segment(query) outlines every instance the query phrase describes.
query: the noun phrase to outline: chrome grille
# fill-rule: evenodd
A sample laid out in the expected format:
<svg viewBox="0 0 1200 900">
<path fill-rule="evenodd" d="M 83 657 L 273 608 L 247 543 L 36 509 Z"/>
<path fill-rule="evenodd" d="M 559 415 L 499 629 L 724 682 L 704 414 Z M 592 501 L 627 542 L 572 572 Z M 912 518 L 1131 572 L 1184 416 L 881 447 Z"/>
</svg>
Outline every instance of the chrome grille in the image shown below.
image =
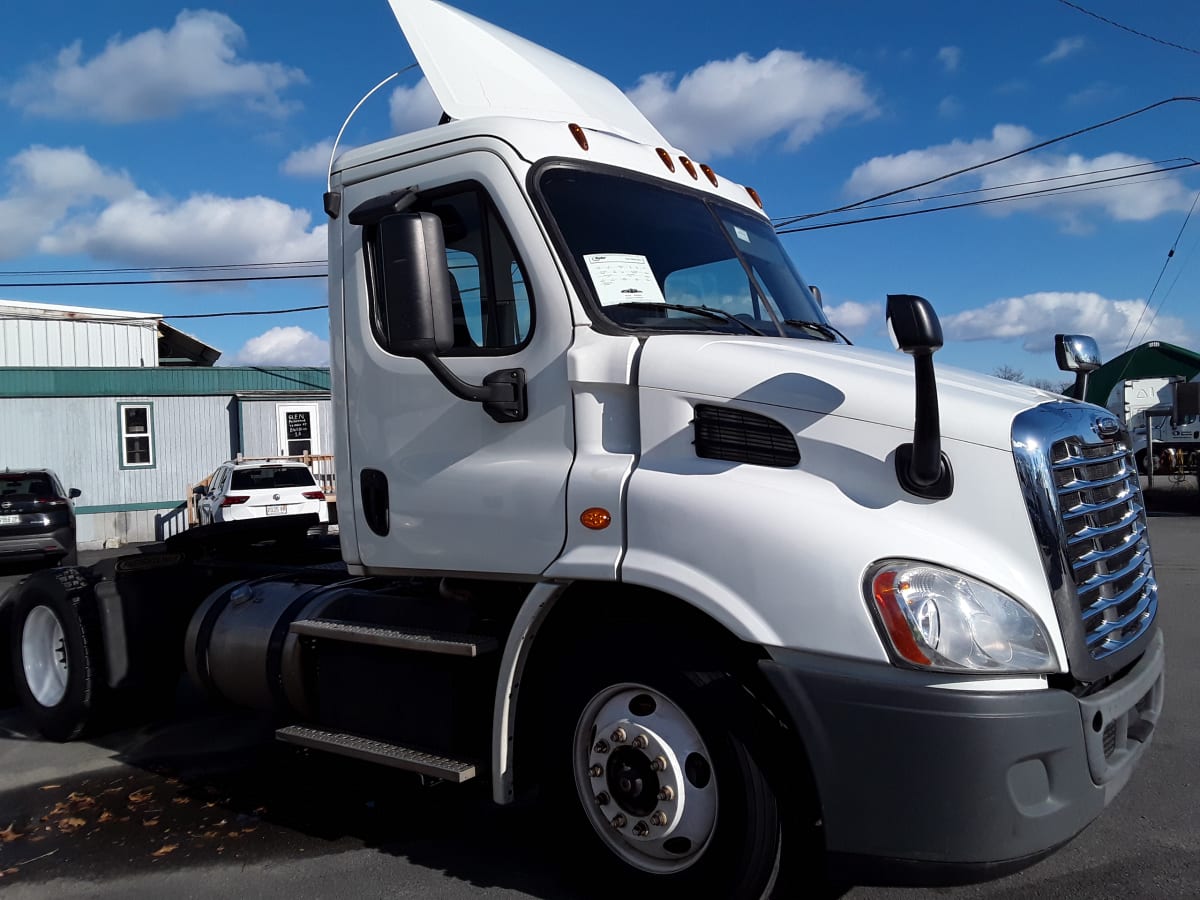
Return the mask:
<svg viewBox="0 0 1200 900">
<path fill-rule="evenodd" d="M 1092 434 L 1087 438 L 1076 436 L 1056 441 L 1049 450 L 1065 540 L 1064 550 L 1076 590 L 1087 652 L 1098 661 L 1130 644 L 1148 629 L 1156 611 L 1157 593 L 1146 532 L 1146 518 L 1134 460 L 1123 439 L 1103 440 Z"/>
<path fill-rule="evenodd" d="M 1062 633 L 1072 675 L 1083 683 L 1101 679 L 1136 659 L 1151 634 L 1157 609 L 1157 591 L 1147 533 L 1147 522 L 1139 482 L 1127 437 L 1114 417 L 1099 407 L 1065 401 L 1040 404 L 1015 416 L 1012 435 L 1014 461 Z"/>
</svg>

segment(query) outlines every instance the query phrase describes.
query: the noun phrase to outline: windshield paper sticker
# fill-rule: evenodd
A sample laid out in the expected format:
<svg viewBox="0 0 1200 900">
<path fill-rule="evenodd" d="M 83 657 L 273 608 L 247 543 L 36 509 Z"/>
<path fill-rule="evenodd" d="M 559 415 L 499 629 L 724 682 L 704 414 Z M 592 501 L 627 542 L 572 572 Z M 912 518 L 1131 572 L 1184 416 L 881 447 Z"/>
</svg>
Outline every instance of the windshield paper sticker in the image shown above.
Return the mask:
<svg viewBox="0 0 1200 900">
<path fill-rule="evenodd" d="M 750 243 L 750 238 L 748 232 L 740 227 L 734 226 L 734 233 L 739 240 L 745 243 Z"/>
<path fill-rule="evenodd" d="M 586 254 L 584 259 L 596 290 L 598 300 L 603 306 L 634 302 L 665 303 L 665 298 L 646 257 L 634 254 Z"/>
</svg>

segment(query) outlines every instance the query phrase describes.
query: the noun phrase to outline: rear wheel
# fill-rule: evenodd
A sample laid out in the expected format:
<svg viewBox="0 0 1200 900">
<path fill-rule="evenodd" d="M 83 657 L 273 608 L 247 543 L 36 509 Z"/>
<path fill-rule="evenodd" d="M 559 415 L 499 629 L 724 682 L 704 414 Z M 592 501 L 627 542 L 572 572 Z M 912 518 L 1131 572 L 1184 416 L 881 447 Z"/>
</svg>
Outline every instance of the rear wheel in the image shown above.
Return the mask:
<svg viewBox="0 0 1200 900">
<path fill-rule="evenodd" d="M 26 583 L 15 603 L 11 633 L 11 654 L 15 687 L 20 702 L 45 737 L 59 741 L 76 739 L 95 723 L 99 713 L 103 681 L 98 668 L 100 648 L 98 629 L 85 608 L 86 594 L 68 591 L 50 572 L 35 581 Z"/>
<path fill-rule="evenodd" d="M 769 740 L 774 725 L 734 675 L 683 666 L 601 666 L 590 656 L 562 678 L 547 719 L 557 722 L 541 742 L 550 801 L 563 808 L 560 818 L 574 825 L 574 835 L 619 882 L 647 890 L 667 891 L 666 896 L 771 897 L 780 886 L 785 855 L 785 822 L 792 814 L 785 806 L 774 758 L 779 746 Z M 790 829 L 788 836 L 803 844 L 804 828 Z"/>
</svg>

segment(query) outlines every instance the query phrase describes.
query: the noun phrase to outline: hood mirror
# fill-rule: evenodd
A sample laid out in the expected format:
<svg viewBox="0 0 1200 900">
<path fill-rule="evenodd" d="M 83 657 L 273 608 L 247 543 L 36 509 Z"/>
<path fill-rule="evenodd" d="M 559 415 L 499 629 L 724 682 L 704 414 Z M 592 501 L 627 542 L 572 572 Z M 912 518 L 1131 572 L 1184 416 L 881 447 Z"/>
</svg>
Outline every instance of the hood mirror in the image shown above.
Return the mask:
<svg viewBox="0 0 1200 900">
<path fill-rule="evenodd" d="M 1055 353 L 1057 364 L 1060 370 L 1074 372 L 1077 378 L 1069 393 L 1074 399 L 1083 401 L 1086 397 L 1088 375 L 1102 365 L 1098 345 L 1094 338 L 1086 335 L 1055 334 Z"/>
</svg>

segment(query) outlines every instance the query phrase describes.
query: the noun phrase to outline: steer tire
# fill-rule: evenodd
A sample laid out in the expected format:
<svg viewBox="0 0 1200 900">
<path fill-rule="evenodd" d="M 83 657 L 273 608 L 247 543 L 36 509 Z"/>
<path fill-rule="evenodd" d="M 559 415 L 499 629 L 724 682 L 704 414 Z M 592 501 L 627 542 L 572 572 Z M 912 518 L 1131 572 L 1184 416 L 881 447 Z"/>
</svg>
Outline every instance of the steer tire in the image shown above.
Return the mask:
<svg viewBox="0 0 1200 900">
<path fill-rule="evenodd" d="M 649 653 L 636 659 L 613 660 L 611 653 L 575 652 L 573 664 L 565 660 L 541 714 L 542 730 L 538 748 L 545 804 L 551 807 L 571 853 L 582 848 L 606 882 L 623 886 L 621 893 L 651 896 L 720 897 L 727 900 L 774 897 L 790 893 L 790 864 L 801 857 L 811 861 L 806 830 L 792 803 L 789 779 L 781 776 L 777 737 L 772 721 L 736 675 L 694 659 L 666 660 Z M 709 772 L 716 792 L 715 824 L 699 829 L 708 835 L 682 868 L 669 859 L 663 864 L 642 852 L 637 840 L 624 838 L 603 824 L 611 816 L 623 815 L 631 838 L 632 826 L 643 827 L 659 809 L 670 811 L 671 802 L 650 803 L 651 795 L 669 781 L 654 774 L 650 793 L 597 807 L 597 794 L 615 795 L 609 775 L 589 777 L 591 764 L 585 746 L 606 739 L 612 748 L 607 757 L 615 760 L 616 747 L 609 736 L 591 730 L 628 703 L 630 733 L 639 727 L 656 728 L 655 716 L 666 711 L 700 742 L 703 769 Z M 633 712 L 643 690 L 662 706 L 640 720 Z M 673 774 L 679 796 L 696 803 L 682 771 Z M 628 739 L 621 750 L 638 765 Z M 688 769 L 683 757 L 676 757 L 680 769 Z"/>
<path fill-rule="evenodd" d="M 44 737 L 59 742 L 72 741 L 99 725 L 107 688 L 101 667 L 103 654 L 99 624 L 96 619 L 90 586 L 77 570 L 59 569 L 30 576 L 16 591 L 10 635 L 13 683 L 21 705 Z"/>
</svg>

